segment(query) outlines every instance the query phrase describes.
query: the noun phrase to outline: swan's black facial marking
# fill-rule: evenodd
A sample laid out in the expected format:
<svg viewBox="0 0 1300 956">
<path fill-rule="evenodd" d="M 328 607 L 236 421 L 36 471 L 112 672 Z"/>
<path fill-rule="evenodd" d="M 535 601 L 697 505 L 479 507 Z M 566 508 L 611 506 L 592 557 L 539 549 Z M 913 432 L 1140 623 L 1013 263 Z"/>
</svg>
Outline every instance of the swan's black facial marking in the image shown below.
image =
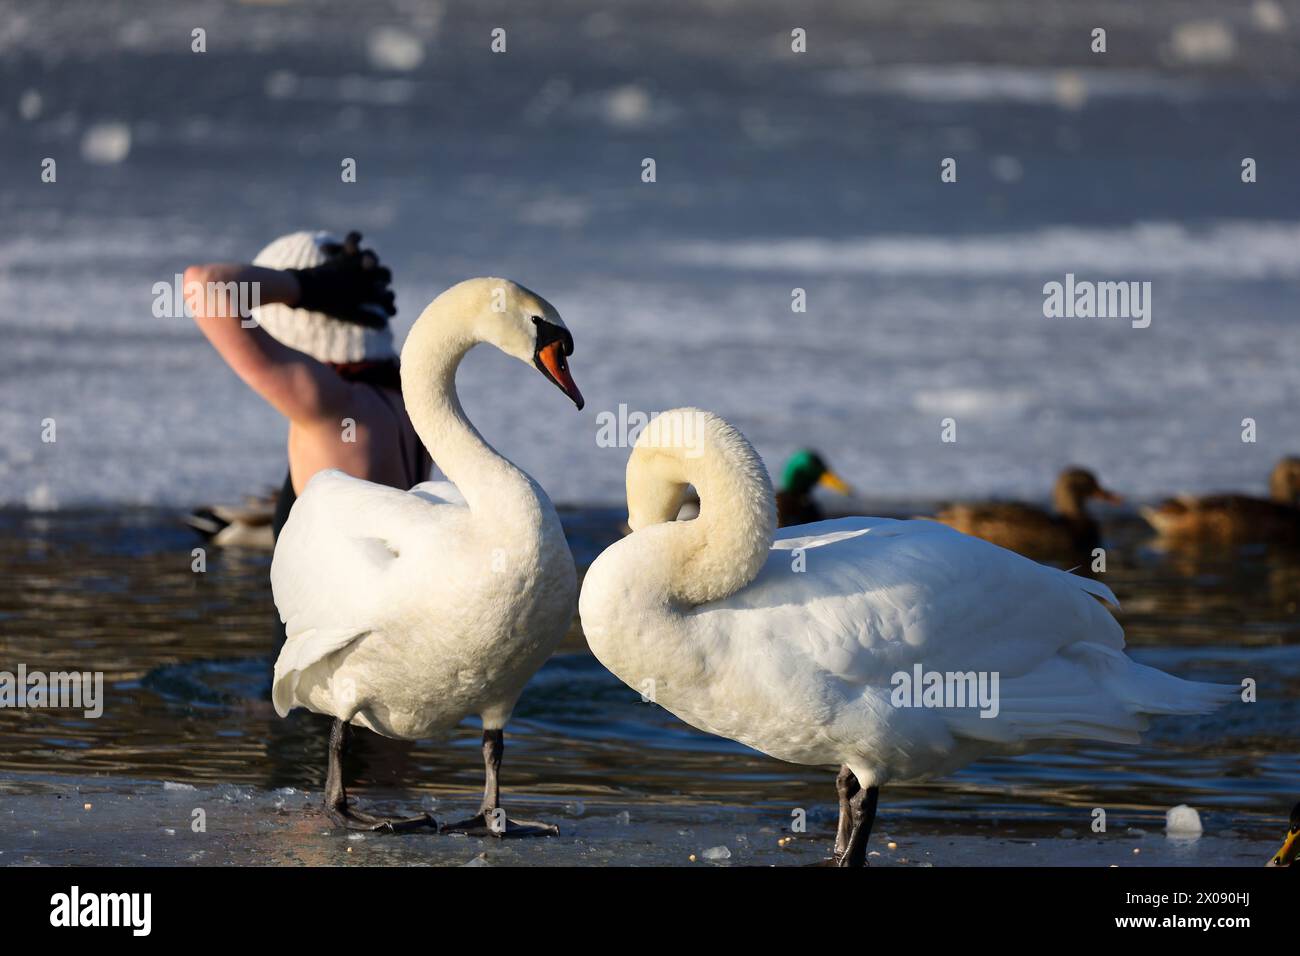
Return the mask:
<svg viewBox="0 0 1300 956">
<path fill-rule="evenodd" d="M 572 355 L 574 348 L 573 340 L 569 331 L 565 328 L 548 321 L 539 316 L 532 316 L 532 320 L 536 328 L 536 336 L 535 355 L 540 353 L 542 349 L 556 341 L 561 341 L 564 356 Z"/>
<path fill-rule="evenodd" d="M 584 400 L 568 369 L 566 357 L 573 353 L 573 340 L 569 330 L 536 316 L 532 316 L 536 331 L 534 363 L 538 370 L 569 397 L 580 411 L 584 405 Z"/>
</svg>

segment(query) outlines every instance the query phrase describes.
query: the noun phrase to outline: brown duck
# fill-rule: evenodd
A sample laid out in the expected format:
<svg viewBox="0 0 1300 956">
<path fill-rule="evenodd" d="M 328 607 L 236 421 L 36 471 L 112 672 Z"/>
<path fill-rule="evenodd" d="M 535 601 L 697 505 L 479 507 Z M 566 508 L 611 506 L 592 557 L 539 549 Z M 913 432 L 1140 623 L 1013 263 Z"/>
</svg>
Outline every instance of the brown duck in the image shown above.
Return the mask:
<svg viewBox="0 0 1300 956">
<path fill-rule="evenodd" d="M 1300 543 L 1300 457 L 1290 456 L 1279 461 L 1271 473 L 1269 485 L 1270 497 L 1265 499 L 1235 494 L 1218 494 L 1200 497 L 1184 496 L 1167 500 L 1155 507 L 1141 509 L 1143 515 L 1161 537 L 1206 540 L 1218 542 L 1242 542 L 1247 541 Z"/>
<path fill-rule="evenodd" d="M 1100 529 L 1098 523 L 1086 510 L 1086 502 L 1093 498 L 1114 503 L 1122 501 L 1120 497 L 1102 487 L 1093 473 L 1083 468 L 1071 467 L 1061 472 L 1053 488 L 1052 513 L 1032 505 L 1015 502 L 997 502 L 951 505 L 939 511 L 934 519 L 962 532 L 1034 558 L 1056 558 L 1082 563 L 1090 559 L 1090 552 L 1100 544 Z"/>
</svg>

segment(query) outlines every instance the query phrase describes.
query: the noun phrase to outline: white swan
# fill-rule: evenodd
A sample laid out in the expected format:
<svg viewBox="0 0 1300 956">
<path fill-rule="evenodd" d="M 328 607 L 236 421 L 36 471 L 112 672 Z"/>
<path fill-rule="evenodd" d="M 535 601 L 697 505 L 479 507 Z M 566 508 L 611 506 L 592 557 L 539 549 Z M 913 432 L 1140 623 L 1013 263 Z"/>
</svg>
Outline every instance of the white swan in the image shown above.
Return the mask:
<svg viewBox="0 0 1300 956">
<path fill-rule="evenodd" d="M 740 433 L 720 418 L 695 409 L 677 409 L 653 419 L 636 442 L 626 470 L 629 523 L 634 532 L 602 553 L 585 576 L 579 607 L 583 630 L 596 657 L 618 677 L 688 723 L 793 763 L 839 766 L 840 817 L 834 863 L 861 866 L 881 784 L 947 773 L 984 754 L 1015 752 L 1050 738 L 1086 738 L 1135 743 L 1150 714 L 1204 713 L 1230 698 L 1234 688 L 1188 682 L 1134 662 L 1123 653 L 1123 630 L 1097 598 L 1115 602 L 1106 585 L 1044 566 L 931 521 L 850 518 L 788 528 L 774 534 L 773 491 L 760 459 Z M 922 673 L 959 674 L 997 675 L 996 716 L 982 717 L 980 707 L 919 707 L 902 693 L 920 665 Z M 694 521 L 673 521 L 688 482 L 700 493 L 701 512 Z"/>
<path fill-rule="evenodd" d="M 552 305 L 509 280 L 482 277 L 460 283 L 436 298 L 416 321 L 401 353 L 403 399 L 416 432 L 451 482 L 425 482 L 405 492 L 326 470 L 315 475 L 295 504 L 276 546 L 271 573 L 273 594 L 288 636 L 274 668 L 273 703 L 282 717 L 295 706 L 334 716 L 325 806 L 334 822 L 352 828 L 388 830 L 434 824 L 427 814 L 403 820 L 383 820 L 348 807 L 339 763 L 350 723 L 393 738 L 416 739 L 453 727 L 468 715 L 480 715 L 484 727 L 485 793 L 479 817 L 443 828 L 500 835 L 533 833 L 542 828 L 517 826 L 500 811 L 497 776 L 502 752 L 502 730 L 525 684 L 561 640 L 573 616 L 577 589 L 574 563 L 554 508 L 539 484 L 492 449 L 465 418 L 454 387 L 455 370 L 469 349 L 483 341 L 539 369 L 581 408 L 584 402 L 566 367 L 573 340 Z"/>
</svg>

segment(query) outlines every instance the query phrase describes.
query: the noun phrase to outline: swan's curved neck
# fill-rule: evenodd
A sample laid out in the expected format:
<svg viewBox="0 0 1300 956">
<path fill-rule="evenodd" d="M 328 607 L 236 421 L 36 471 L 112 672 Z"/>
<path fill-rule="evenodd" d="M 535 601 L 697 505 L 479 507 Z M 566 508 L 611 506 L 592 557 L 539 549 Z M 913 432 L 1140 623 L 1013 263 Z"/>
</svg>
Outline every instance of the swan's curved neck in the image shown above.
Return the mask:
<svg viewBox="0 0 1300 956">
<path fill-rule="evenodd" d="M 511 507 L 521 491 L 532 487 L 526 475 L 496 451 L 482 437 L 466 417 L 455 389 L 455 374 L 465 354 L 481 340 L 439 316 L 421 317 L 412 329 L 402 352 L 401 368 L 403 399 L 414 429 L 440 470 L 455 484 L 476 516 L 518 517 Z"/>
<path fill-rule="evenodd" d="M 665 413 L 649 425 L 629 460 L 627 479 L 629 522 L 634 529 L 669 522 L 645 537 L 645 547 L 658 551 L 653 567 L 664 579 L 658 583 L 672 602 L 692 607 L 728 597 L 752 581 L 765 562 L 772 543 L 776 521 L 772 485 L 761 460 L 740 433 L 717 417 L 690 409 L 689 419 L 680 412 Z M 674 521 L 687 484 L 694 486 L 700 498 L 700 514 L 695 520 Z M 658 422 L 660 435 L 650 435 Z"/>
</svg>

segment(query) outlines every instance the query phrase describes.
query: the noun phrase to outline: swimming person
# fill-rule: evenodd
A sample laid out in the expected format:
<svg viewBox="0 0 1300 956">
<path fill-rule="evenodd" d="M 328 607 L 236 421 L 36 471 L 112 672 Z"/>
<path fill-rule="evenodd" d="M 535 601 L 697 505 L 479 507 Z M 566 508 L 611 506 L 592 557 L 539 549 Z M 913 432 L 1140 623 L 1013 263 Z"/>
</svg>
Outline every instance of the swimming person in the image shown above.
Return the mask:
<svg viewBox="0 0 1300 956">
<path fill-rule="evenodd" d="M 288 471 L 277 504 L 273 528 L 277 537 L 297 496 L 317 471 L 335 467 L 353 476 L 405 490 L 428 478 L 432 464 L 407 415 L 402 399 L 398 359 L 388 322 L 396 312 L 390 274 L 372 250 L 360 248 L 361 235 L 352 231 L 342 243 L 324 233 L 298 232 L 275 239 L 249 264 L 190 265 L 184 275 L 186 299 L 202 332 L 238 377 L 288 420 Z"/>
</svg>

